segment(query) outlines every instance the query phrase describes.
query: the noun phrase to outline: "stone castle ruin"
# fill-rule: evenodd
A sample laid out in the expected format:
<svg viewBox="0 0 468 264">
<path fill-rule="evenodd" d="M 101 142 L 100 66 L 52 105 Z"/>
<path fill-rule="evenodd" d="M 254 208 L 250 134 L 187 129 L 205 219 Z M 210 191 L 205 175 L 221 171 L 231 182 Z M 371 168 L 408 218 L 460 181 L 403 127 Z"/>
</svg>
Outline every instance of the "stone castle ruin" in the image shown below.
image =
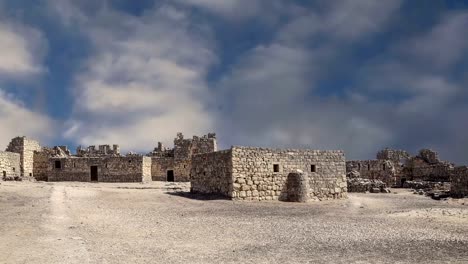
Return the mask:
<svg viewBox="0 0 468 264">
<path fill-rule="evenodd" d="M 446 161 L 440 160 L 437 152 L 429 149 L 421 149 L 417 155 L 412 156 L 405 151 L 399 150 L 385 149 L 377 153 L 377 159 L 373 160 L 346 161 L 346 167 L 348 180 L 355 178 L 369 180 L 373 183 L 381 182 L 388 186 L 397 187 L 414 188 L 414 186 L 440 186 L 437 188 L 445 188 L 445 186 L 449 186 L 451 193 L 457 196 L 468 195 L 468 185 L 466 184 L 468 180 L 468 170 L 464 167 L 457 167 L 452 163 Z"/>
<path fill-rule="evenodd" d="M 192 157 L 198 154 L 208 153 L 217 151 L 217 147 L 216 134 L 212 133 L 201 137 L 195 136 L 191 139 L 184 139 L 183 133 L 178 133 L 176 138 L 174 140 L 174 148 L 170 149 L 163 146 L 162 142 L 158 142 L 158 146 L 147 155 L 151 157 L 152 162 L 151 171 L 151 176 L 154 181 L 171 181 L 186 182 L 190 181 L 190 175 L 192 164 Z"/>
<path fill-rule="evenodd" d="M 122 156 L 119 145 L 104 145 L 84 147 L 79 146 L 74 155 L 66 146 L 42 147 L 37 141 L 24 137 L 17 137 L 11 140 L 5 151 L 0 152 L 0 165 L 1 179 L 6 180 L 71 181 L 94 182 L 138 182 L 165 181 L 190 182 L 192 193 L 213 194 L 222 195 L 234 200 L 270 200 L 303 201 L 311 199 L 337 199 L 346 197 L 348 191 L 365 191 L 377 189 L 384 190 L 384 186 L 401 187 L 408 187 L 408 183 L 416 181 L 439 182 L 451 182 L 451 191 L 455 197 L 468 196 L 468 167 L 456 167 L 451 163 L 440 160 L 437 153 L 428 149 L 423 149 L 416 156 L 412 156 L 405 151 L 386 149 L 378 152 L 374 160 L 345 161 L 344 151 L 296 149 L 276 149 L 234 146 L 227 150 L 217 151 L 216 135 L 212 133 L 199 137 L 185 138 L 182 133 L 178 133 L 175 139 L 173 148 L 164 147 L 160 141 L 153 151 L 145 155 L 130 153 Z M 359 185 L 364 179 L 366 181 L 365 188 Z"/>
</svg>

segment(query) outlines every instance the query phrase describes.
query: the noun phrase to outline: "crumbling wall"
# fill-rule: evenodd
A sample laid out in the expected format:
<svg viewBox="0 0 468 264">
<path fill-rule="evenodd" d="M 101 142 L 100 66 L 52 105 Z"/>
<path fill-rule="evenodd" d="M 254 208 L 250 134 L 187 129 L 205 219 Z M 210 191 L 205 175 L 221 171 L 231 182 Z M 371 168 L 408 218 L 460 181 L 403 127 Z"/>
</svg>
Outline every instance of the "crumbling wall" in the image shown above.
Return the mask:
<svg viewBox="0 0 468 264">
<path fill-rule="evenodd" d="M 5 180 L 17 180 L 21 177 L 20 170 L 20 154 L 11 152 L 6 152 L 0 151 L 0 179 Z"/>
<path fill-rule="evenodd" d="M 439 160 L 437 152 L 428 149 L 420 150 L 419 154 L 408 161 L 406 165 L 408 177 L 409 180 L 436 181 L 446 182 L 450 181 L 450 177 L 454 169 L 454 165 L 448 162 Z"/>
<path fill-rule="evenodd" d="M 233 172 L 232 157 L 232 150 L 226 150 L 196 155 L 192 157 L 191 182 L 191 191 L 197 193 L 214 194 L 218 194 L 230 197 L 232 196 L 233 185 L 232 170 Z"/>
<path fill-rule="evenodd" d="M 453 171 L 452 177 L 451 180 L 451 189 L 450 191 L 452 196 L 457 198 L 468 197 L 468 166 L 459 166 L 461 167 L 456 167 Z"/>
<path fill-rule="evenodd" d="M 174 148 L 172 149 L 165 148 L 161 142 L 158 142 L 158 146 L 148 155 L 152 157 L 152 179 L 158 181 L 166 181 L 167 177 L 168 171 L 173 171 L 174 175 L 174 181 L 181 182 L 191 181 L 190 180 L 191 163 L 193 155 L 213 152 L 217 150 L 216 136 L 214 133 L 210 133 L 201 137 L 195 136 L 191 139 L 185 139 L 182 133 L 177 133 L 177 136 L 174 140 Z"/>
<path fill-rule="evenodd" d="M 97 166 L 97 181 L 102 182 L 143 182 L 148 181 L 151 179 L 145 175 L 147 169 L 151 167 L 150 160 L 142 156 L 137 155 L 122 157 L 82 157 L 60 158 L 50 158 L 49 162 L 48 181 L 82 181 L 87 182 L 91 181 L 91 166 Z M 59 167 L 55 162 L 59 162 Z"/>
<path fill-rule="evenodd" d="M 233 199 L 252 200 L 287 200 L 287 196 L 286 183 L 288 174 L 300 170 L 307 174 L 309 179 L 309 198 L 317 198 L 321 199 L 336 198 L 345 198 L 347 191 L 345 157 L 343 151 L 306 150 L 288 149 L 273 149 L 246 147 L 233 147 L 232 152 L 233 174 L 233 188 L 230 195 Z"/>
<path fill-rule="evenodd" d="M 407 160 L 411 158 L 411 157 L 408 152 L 407 152 L 403 150 L 396 150 L 387 148 L 382 150 L 377 153 L 376 158 L 379 160 L 389 160 L 396 164 L 404 164 Z"/>
<path fill-rule="evenodd" d="M 399 186 L 401 183 L 401 178 L 400 167 L 395 165 L 394 161 L 388 160 L 380 160 L 373 160 L 351 161 L 346 161 L 346 170 L 349 174 L 352 170 L 353 171 L 359 172 L 361 178 L 366 179 L 375 180 L 379 180 L 383 182 L 388 186 Z"/>
<path fill-rule="evenodd" d="M 20 155 L 20 173 L 21 177 L 26 178 L 32 178 L 33 176 L 34 151 L 41 151 L 41 146 L 37 141 L 29 139 L 23 136 L 24 137 L 17 137 L 12 139 L 7 148 L 6 151 L 10 152 L 19 153 Z"/>
<path fill-rule="evenodd" d="M 120 156 L 120 146 L 116 144 L 114 144 L 111 149 L 110 145 L 99 145 L 97 149 L 95 145 L 88 146 L 87 148 L 83 148 L 82 146 L 78 146 L 76 150 L 76 156 L 81 157 L 89 157 L 110 156 Z"/>
</svg>

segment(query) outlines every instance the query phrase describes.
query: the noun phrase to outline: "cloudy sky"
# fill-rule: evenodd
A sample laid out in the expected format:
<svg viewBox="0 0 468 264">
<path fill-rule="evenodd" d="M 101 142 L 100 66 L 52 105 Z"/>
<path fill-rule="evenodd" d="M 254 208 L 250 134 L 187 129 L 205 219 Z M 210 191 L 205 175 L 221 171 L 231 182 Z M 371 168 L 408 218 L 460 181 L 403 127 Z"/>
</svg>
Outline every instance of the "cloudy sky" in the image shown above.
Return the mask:
<svg viewBox="0 0 468 264">
<path fill-rule="evenodd" d="M 237 145 L 281 147 L 305 147 L 317 149 L 345 149 L 348 159 L 373 159 L 377 150 L 384 147 L 406 149 L 413 153 L 426 146 L 439 151 L 441 158 L 468 165 L 468 3 L 461 1 L 340 0 L 332 1 L 252 0 L 18 0 L 14 1 L 0 0 L 0 145 L 5 146 L 15 135 L 24 135 L 38 139 L 45 145 L 65 144 L 74 149 L 78 145 L 119 143 L 124 151 L 149 152 L 159 140 L 170 146 L 176 132 L 181 131 L 187 136 L 216 131 L 221 148 Z"/>
</svg>

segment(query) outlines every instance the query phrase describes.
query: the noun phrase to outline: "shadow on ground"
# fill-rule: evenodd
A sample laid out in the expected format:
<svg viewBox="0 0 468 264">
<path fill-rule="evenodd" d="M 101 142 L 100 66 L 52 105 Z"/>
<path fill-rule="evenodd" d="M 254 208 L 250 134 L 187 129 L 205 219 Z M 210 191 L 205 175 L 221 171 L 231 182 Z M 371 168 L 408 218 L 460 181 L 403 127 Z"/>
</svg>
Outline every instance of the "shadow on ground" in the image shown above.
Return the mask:
<svg viewBox="0 0 468 264">
<path fill-rule="evenodd" d="M 166 194 L 174 196 L 177 196 L 189 199 L 196 200 L 232 200 L 222 195 L 210 194 L 203 194 L 187 192 L 181 192 L 183 191 L 179 192 L 165 192 Z"/>
</svg>

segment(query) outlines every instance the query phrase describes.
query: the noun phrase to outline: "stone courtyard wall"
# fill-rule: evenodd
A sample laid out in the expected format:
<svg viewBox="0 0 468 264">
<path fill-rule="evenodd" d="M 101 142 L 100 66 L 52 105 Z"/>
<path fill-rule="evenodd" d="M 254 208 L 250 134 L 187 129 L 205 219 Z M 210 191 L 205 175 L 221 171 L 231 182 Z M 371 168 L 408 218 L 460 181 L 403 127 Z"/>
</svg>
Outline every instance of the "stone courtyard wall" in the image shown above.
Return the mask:
<svg viewBox="0 0 468 264">
<path fill-rule="evenodd" d="M 11 180 L 20 178 L 20 154 L 11 152 L 6 152 L 0 151 L 0 179 L 6 180 L 9 179 Z"/>
<path fill-rule="evenodd" d="M 167 181 L 167 170 L 173 170 L 174 174 L 174 181 L 179 182 L 186 182 L 190 181 L 191 159 L 181 160 L 175 161 L 173 157 L 151 157 L 152 161 L 151 170 L 152 181 Z"/>
<path fill-rule="evenodd" d="M 290 149 L 275 149 L 244 147 L 232 147 L 232 165 L 233 187 L 228 196 L 234 199 L 247 200 L 287 200 L 287 188 L 286 184 L 288 175 L 299 170 L 308 175 L 309 181 L 309 198 L 317 198 L 321 199 L 336 198 L 345 198 L 347 194 L 346 171 L 345 156 L 343 151 L 304 150 Z M 276 166 L 278 171 L 274 172 Z"/>
<path fill-rule="evenodd" d="M 371 160 L 349 161 L 346 162 L 346 171 L 349 172 L 354 171 L 359 172 L 361 178 L 366 179 L 375 180 L 379 180 L 387 184 L 387 186 L 401 186 L 401 169 L 399 166 L 395 166 L 394 162 L 390 160 L 376 159 L 378 160 Z"/>
<path fill-rule="evenodd" d="M 191 191 L 196 193 L 215 194 L 220 194 L 231 198 L 233 181 L 232 174 L 232 150 L 225 150 L 223 151 L 213 152 L 204 154 L 194 155 L 192 159 L 191 180 Z"/>
<path fill-rule="evenodd" d="M 460 167 L 456 167 L 453 172 L 452 176 L 451 185 L 451 194 L 452 196 L 457 198 L 468 197 L 468 167 L 466 166 L 462 166 Z"/>
<path fill-rule="evenodd" d="M 21 154 L 20 155 L 21 176 L 24 178 L 32 178 L 33 176 L 34 151 L 41 151 L 41 146 L 37 141 L 29 139 L 25 137 L 17 137 L 12 139 L 7 148 L 6 151 L 13 152 Z"/>
<path fill-rule="evenodd" d="M 79 157 L 57 158 L 49 158 L 48 177 L 48 181 L 82 181 L 87 182 L 91 181 L 91 166 L 98 166 L 98 182 L 142 182 L 149 181 L 150 177 L 147 175 L 151 160 L 142 156 L 134 155 L 136 156 L 118 157 Z M 55 161 L 60 161 L 61 168 L 55 168 Z"/>
</svg>

